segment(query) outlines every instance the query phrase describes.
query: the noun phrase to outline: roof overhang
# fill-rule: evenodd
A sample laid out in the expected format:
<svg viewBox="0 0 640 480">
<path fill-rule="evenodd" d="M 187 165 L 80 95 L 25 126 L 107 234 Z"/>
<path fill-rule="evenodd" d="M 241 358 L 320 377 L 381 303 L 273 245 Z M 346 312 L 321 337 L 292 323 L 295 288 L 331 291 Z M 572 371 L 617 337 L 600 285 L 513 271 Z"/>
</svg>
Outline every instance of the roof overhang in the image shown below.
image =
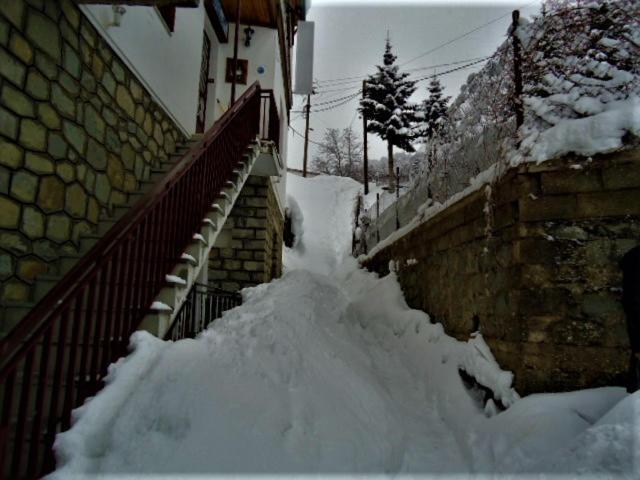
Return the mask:
<svg viewBox="0 0 640 480">
<path fill-rule="evenodd" d="M 270 28 L 277 28 L 277 7 L 280 0 L 240 0 L 240 24 L 259 26 Z M 286 7 L 296 13 L 295 17 L 299 20 L 304 20 L 306 16 L 306 4 L 307 0 L 290 0 L 286 2 Z M 231 24 L 236 21 L 237 4 L 238 0 L 221 0 L 227 18 Z"/>
<path fill-rule="evenodd" d="M 200 0 L 77 0 L 77 3 L 84 4 L 108 4 L 128 6 L 172 6 L 190 8 L 194 8 L 199 6 Z"/>
</svg>

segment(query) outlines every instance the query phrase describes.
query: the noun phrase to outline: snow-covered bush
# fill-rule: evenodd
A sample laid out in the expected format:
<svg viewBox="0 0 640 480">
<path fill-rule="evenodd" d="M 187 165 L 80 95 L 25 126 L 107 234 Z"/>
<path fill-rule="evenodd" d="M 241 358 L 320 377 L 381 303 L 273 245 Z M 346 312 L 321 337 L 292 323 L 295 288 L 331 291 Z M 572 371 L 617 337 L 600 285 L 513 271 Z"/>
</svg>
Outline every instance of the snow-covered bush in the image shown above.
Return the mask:
<svg viewBox="0 0 640 480">
<path fill-rule="evenodd" d="M 553 0 L 547 3 L 547 12 L 519 30 L 519 37 L 524 47 L 523 65 L 525 121 L 520 133 L 523 141 L 515 159 L 540 161 L 570 152 L 586 155 L 614 149 L 622 144 L 624 136 L 637 136 L 640 128 L 640 113 L 637 109 L 637 99 L 640 94 L 640 3 L 635 0 L 597 1 L 582 2 L 578 5 L 567 0 Z M 635 109 L 635 115 L 619 115 L 610 113 Z"/>
<path fill-rule="evenodd" d="M 521 66 L 523 81 L 524 125 L 516 131 L 514 110 L 513 39 L 509 36 L 480 71 L 471 75 L 449 110 L 450 128 L 436 140 L 434 167 L 424 173 L 437 200 L 443 200 L 468 186 L 470 179 L 501 159 L 509 160 L 511 164 L 526 161 L 540 161 L 571 152 L 588 155 L 618 147 L 640 127 L 639 112 L 632 118 L 619 118 L 614 128 L 599 133 L 595 124 L 603 122 L 610 124 L 613 119 L 596 117 L 603 112 L 623 109 L 622 102 L 629 108 L 633 107 L 640 92 L 640 3 L 634 0 L 588 1 L 551 0 L 546 2 L 541 13 L 530 21 L 522 18 L 515 32 L 521 46 L 522 55 Z M 548 131 L 558 126 L 565 135 L 549 135 Z M 591 118 L 590 125 L 583 121 L 575 132 L 577 123 L 570 121 Z M 566 138 L 572 133 L 580 138 Z"/>
</svg>

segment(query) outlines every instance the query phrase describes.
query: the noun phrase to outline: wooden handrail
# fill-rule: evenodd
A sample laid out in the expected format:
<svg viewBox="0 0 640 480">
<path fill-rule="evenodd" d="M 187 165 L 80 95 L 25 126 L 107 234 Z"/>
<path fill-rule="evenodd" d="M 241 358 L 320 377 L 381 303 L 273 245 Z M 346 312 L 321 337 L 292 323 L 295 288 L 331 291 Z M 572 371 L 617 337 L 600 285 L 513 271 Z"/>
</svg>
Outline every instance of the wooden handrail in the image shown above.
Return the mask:
<svg viewBox="0 0 640 480">
<path fill-rule="evenodd" d="M 108 365 L 126 353 L 128 338 L 136 329 L 164 284 L 165 275 L 171 271 L 201 225 L 202 221 L 237 166 L 250 143 L 258 138 L 278 141 L 261 132 L 261 108 L 277 112 L 272 93 L 266 106 L 258 82 L 248 88 L 197 144 L 190 149 L 167 174 L 127 212 L 0 343 L 0 380 L 2 400 L 0 411 L 0 475 L 9 478 L 34 478 L 53 469 L 54 460 L 51 448 L 56 432 L 69 427 L 71 411 L 101 387 Z"/>
<path fill-rule="evenodd" d="M 165 192 L 180 179 L 186 168 L 215 138 L 237 113 L 250 97 L 260 90 L 259 83 L 255 82 L 218 121 L 205 135 L 200 142 L 190 149 L 183 157 L 167 174 L 165 178 L 160 181 L 131 208 L 87 253 L 64 277 L 5 338 L 0 341 L 0 357 L 2 361 L 0 371 L 4 370 L 6 364 L 11 362 L 11 352 L 24 345 L 24 337 L 30 334 L 34 335 L 40 327 L 38 320 L 44 320 L 55 313 L 68 295 L 73 291 L 75 287 L 91 274 L 91 269 L 101 260 L 105 258 L 121 238 L 130 232 L 135 224 L 155 203 L 159 202 Z"/>
</svg>

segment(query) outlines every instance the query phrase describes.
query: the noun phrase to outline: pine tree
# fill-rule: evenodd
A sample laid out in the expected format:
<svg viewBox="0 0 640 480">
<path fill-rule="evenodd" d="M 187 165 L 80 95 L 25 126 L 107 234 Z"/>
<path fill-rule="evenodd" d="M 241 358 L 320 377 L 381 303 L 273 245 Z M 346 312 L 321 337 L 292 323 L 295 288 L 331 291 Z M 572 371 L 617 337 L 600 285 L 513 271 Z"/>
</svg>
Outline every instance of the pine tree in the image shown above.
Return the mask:
<svg viewBox="0 0 640 480">
<path fill-rule="evenodd" d="M 366 82 L 366 88 L 360 104 L 360 112 L 367 117 L 367 130 L 378 135 L 382 140 L 386 140 L 388 148 L 388 166 L 389 188 L 394 189 L 395 177 L 393 155 L 393 146 L 398 147 L 408 152 L 415 152 L 411 142 L 413 138 L 412 123 L 415 119 L 415 106 L 409 102 L 409 97 L 415 92 L 415 82 L 408 79 L 409 74 L 399 72 L 399 68 L 395 63 L 397 57 L 392 53 L 390 39 L 387 37 L 382 66 L 377 66 L 377 72 L 369 76 Z"/>
</svg>

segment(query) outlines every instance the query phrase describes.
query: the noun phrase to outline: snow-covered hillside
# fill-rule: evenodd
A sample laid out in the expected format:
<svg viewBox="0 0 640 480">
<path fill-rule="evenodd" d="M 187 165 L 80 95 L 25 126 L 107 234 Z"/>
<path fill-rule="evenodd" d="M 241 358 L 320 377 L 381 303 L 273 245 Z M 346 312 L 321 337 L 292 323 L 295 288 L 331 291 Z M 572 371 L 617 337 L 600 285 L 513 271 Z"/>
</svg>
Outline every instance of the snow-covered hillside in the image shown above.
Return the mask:
<svg viewBox="0 0 640 480">
<path fill-rule="evenodd" d="M 430 207 L 429 202 L 444 203 L 464 191 L 468 193 L 499 177 L 509 168 L 527 162 L 540 162 L 573 153 L 587 161 L 590 156 L 640 144 L 640 2 L 633 0 L 604 1 L 600 0 L 546 0 L 545 11 L 529 19 L 521 17 L 515 31 L 521 49 L 523 124 L 516 129 L 515 111 L 513 39 L 508 31 L 504 41 L 479 71 L 471 74 L 448 110 L 446 128 L 429 140 L 421 172 L 398 202 L 397 208 L 402 228 L 411 223 L 415 225 L 426 219 L 421 213 Z M 379 230 L 382 239 L 395 229 L 396 204 L 387 208 L 373 230 Z M 375 244 L 375 234 L 368 234 L 369 248 Z M 374 211 L 367 213 L 373 222 Z"/>
<path fill-rule="evenodd" d="M 414 476 L 504 472 L 623 473 L 631 477 L 640 468 L 639 425 L 634 420 L 640 407 L 640 393 L 630 397 L 619 387 L 556 395 L 536 395 L 521 399 L 511 387 L 512 374 L 499 369 L 480 335 L 462 343 L 444 334 L 441 324 L 432 324 L 426 314 L 408 308 L 394 274 L 381 278 L 360 269 L 350 254 L 352 201 L 361 185 L 349 179 L 330 177 L 308 178 L 287 177 L 297 239 L 294 248 L 286 252 L 287 271 L 281 279 L 243 291 L 244 304 L 228 312 L 197 339 L 166 343 L 140 331 L 131 338 L 132 354 L 111 367 L 107 388 L 75 412 L 73 429 L 57 436 L 58 469 L 50 478 L 63 479 L 92 475 L 125 478 L 184 478 L 189 475 L 236 474 L 381 474 Z M 483 406 L 477 390 L 467 388 L 457 372 L 461 368 L 473 376 L 509 408 L 500 414 L 492 402 Z"/>
</svg>

